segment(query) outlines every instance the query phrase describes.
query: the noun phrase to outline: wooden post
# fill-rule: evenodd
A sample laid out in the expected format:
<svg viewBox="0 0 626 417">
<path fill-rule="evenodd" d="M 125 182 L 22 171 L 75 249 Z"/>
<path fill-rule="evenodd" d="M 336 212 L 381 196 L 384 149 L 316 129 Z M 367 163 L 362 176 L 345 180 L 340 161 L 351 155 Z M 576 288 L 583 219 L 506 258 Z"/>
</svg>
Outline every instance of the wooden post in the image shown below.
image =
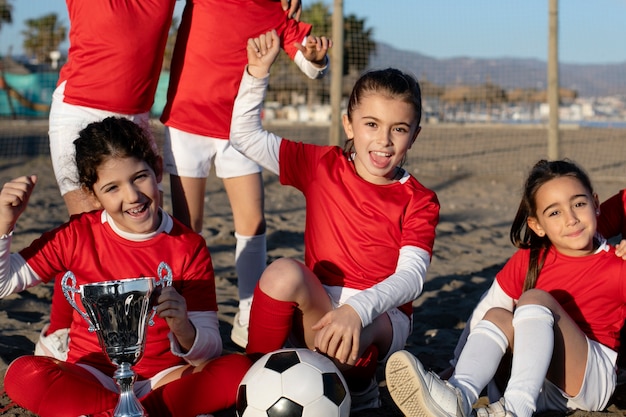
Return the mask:
<svg viewBox="0 0 626 417">
<path fill-rule="evenodd" d="M 342 134 L 341 111 L 342 93 L 344 36 L 343 0 L 334 0 L 333 4 L 332 25 L 332 36 L 333 46 L 331 49 L 331 79 L 330 90 L 331 112 L 331 120 L 329 136 L 329 144 L 340 146 Z"/>
<path fill-rule="evenodd" d="M 547 78 L 548 78 L 547 93 L 549 112 L 548 139 L 548 146 L 547 153 L 549 159 L 554 160 L 559 158 L 559 72 L 558 49 L 558 0 L 549 0 L 549 28 Z"/>
</svg>

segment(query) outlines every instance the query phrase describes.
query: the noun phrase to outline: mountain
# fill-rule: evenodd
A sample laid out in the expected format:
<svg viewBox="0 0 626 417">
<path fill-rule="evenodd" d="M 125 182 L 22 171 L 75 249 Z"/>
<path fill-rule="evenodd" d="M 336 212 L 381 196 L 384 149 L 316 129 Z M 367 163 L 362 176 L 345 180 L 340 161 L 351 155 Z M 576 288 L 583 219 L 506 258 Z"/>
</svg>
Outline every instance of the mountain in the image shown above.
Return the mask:
<svg viewBox="0 0 626 417">
<path fill-rule="evenodd" d="M 396 67 L 414 74 L 421 81 L 427 81 L 440 86 L 481 84 L 488 81 L 505 89 L 524 88 L 546 89 L 547 81 L 547 63 L 536 59 L 520 59 L 512 58 L 484 59 L 463 57 L 444 59 L 437 59 L 415 52 L 396 49 L 387 44 L 378 42 L 375 50 L 370 57 L 370 68 Z M 577 91 L 580 97 L 589 97 L 619 95 L 626 95 L 626 62 L 615 64 L 575 64 L 561 63 L 559 80 L 561 87 Z"/>
</svg>

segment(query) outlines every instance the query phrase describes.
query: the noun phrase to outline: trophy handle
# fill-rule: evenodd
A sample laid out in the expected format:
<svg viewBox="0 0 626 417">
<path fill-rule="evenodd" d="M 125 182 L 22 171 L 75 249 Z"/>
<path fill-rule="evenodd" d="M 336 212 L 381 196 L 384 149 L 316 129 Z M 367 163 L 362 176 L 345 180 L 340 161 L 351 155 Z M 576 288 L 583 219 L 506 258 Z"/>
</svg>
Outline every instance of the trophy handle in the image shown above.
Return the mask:
<svg viewBox="0 0 626 417">
<path fill-rule="evenodd" d="M 160 285 L 164 287 L 171 286 L 173 280 L 171 267 L 165 262 L 161 262 L 158 267 L 157 275 L 159 280 L 154 283 L 158 286 Z M 165 276 L 163 276 L 164 269 L 166 272 Z"/>
<path fill-rule="evenodd" d="M 83 318 L 89 325 L 89 331 L 92 332 L 96 331 L 97 329 L 93 324 L 86 312 L 82 311 L 75 301 L 75 295 L 80 293 L 80 289 L 76 286 L 76 279 L 74 275 L 71 271 L 67 271 L 62 278 L 61 285 L 63 293 L 66 299 L 70 304 Z M 72 282 L 68 285 L 68 281 Z"/>
<path fill-rule="evenodd" d="M 155 280 L 155 285 L 158 286 L 167 287 L 172 285 L 173 276 L 171 268 L 166 262 L 161 262 L 158 267 L 157 273 L 157 277 Z M 155 325 L 153 319 L 156 313 L 156 306 L 154 306 L 151 314 L 148 321 L 149 326 Z M 165 270 L 165 275 L 162 274 Z"/>
</svg>

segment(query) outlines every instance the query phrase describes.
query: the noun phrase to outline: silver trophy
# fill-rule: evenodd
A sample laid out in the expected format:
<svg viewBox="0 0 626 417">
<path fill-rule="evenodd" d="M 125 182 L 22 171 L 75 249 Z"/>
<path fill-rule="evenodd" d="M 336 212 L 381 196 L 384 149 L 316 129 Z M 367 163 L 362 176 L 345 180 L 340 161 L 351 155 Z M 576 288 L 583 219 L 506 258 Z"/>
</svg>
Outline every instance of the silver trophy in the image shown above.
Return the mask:
<svg viewBox="0 0 626 417">
<path fill-rule="evenodd" d="M 141 358 L 144 351 L 147 325 L 153 325 L 153 318 L 157 309 L 150 300 L 156 286 L 170 286 L 172 281 L 172 270 L 164 261 L 160 263 L 157 273 L 158 280 L 152 277 L 132 278 L 86 284 L 77 287 L 75 275 L 70 271 L 66 272 L 62 279 L 61 285 L 65 297 L 75 310 L 79 312 L 89 325 L 89 331 L 95 331 L 102 349 L 112 363 L 117 367 L 113 376 L 120 390 L 120 398 L 114 411 L 114 417 L 144 417 L 146 413 L 132 389 L 136 376 L 132 368 Z M 81 310 L 75 299 L 77 293 L 86 311 Z"/>
</svg>

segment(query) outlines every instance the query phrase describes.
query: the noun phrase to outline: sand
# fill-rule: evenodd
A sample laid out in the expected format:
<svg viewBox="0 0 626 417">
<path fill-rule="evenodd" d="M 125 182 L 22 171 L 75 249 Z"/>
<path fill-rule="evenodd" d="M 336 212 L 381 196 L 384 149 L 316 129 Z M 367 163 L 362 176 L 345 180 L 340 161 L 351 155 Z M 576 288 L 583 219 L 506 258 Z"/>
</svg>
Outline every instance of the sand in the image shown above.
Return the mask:
<svg viewBox="0 0 626 417">
<path fill-rule="evenodd" d="M 441 203 L 441 215 L 432 263 L 422 295 L 414 303 L 414 330 L 405 348 L 417 356 L 428 367 L 438 372 L 445 368 L 464 325 L 479 297 L 492 281 L 494 276 L 514 250 L 508 239 L 509 228 L 517 207 L 523 177 L 534 161 L 544 156 L 545 131 L 536 128 L 484 127 L 425 125 L 417 144 L 411 151 L 405 167 L 427 186 L 436 191 Z M 0 133 L 0 183 L 19 175 L 38 173 L 40 181 L 28 207 L 19 222 L 12 250 L 18 250 L 43 232 L 65 221 L 67 214 L 55 183 L 49 158 L 45 153 L 45 122 L 15 123 L 4 122 Z M 215 266 L 220 322 L 225 351 L 239 351 L 230 340 L 229 335 L 237 304 L 236 277 L 233 266 L 235 242 L 230 208 L 221 182 L 212 177 L 207 187 L 204 232 Z M 567 156 L 580 161 L 591 174 L 602 201 L 626 186 L 626 160 L 623 131 L 569 129 L 564 132 L 564 148 Z M 32 353 L 41 328 L 48 320 L 52 286 L 41 285 L 0 301 L 0 376 L 12 360 L 21 355 Z M 280 257 L 303 257 L 304 200 L 297 190 L 281 186 L 274 175 L 265 173 L 268 262 Z M 323 143 L 327 137 L 328 127 L 301 127 L 273 126 L 272 130 L 291 138 Z M 379 366 L 379 375 L 383 404 L 382 409 L 353 413 L 357 417 L 384 416 L 402 416 L 387 394 L 383 371 Z M 605 413 L 574 413 L 574 415 L 607 414 L 624 415 L 626 408 L 626 390 L 619 387 Z M 9 398 L 3 394 L 0 398 L 0 416 L 34 416 L 20 407 L 11 407 Z M 14 131 L 27 132 L 28 149 L 7 145 L 16 139 L 5 139 Z M 165 179 L 166 196 L 164 206 L 168 211 L 171 206 L 167 193 L 170 184 Z M 226 410 L 217 416 L 234 416 L 233 410 Z"/>
</svg>

